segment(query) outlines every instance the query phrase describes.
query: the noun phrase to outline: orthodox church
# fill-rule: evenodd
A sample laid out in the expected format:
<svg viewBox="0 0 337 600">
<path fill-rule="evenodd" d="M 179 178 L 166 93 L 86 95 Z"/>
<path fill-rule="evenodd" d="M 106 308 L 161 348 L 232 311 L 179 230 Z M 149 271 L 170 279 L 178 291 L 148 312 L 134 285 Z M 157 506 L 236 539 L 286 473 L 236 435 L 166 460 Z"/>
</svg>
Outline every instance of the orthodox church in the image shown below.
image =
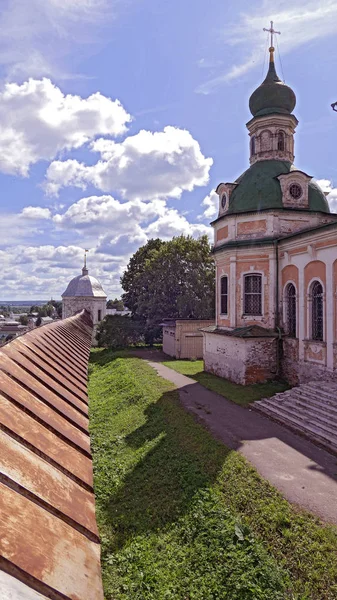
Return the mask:
<svg viewBox="0 0 337 600">
<path fill-rule="evenodd" d="M 311 175 L 294 166 L 294 134 L 298 122 L 293 112 L 296 102 L 294 91 L 279 79 L 274 65 L 273 28 L 271 26 L 271 41 L 269 67 L 266 78 L 250 97 L 249 106 L 253 118 L 247 123 L 250 140 L 250 167 L 234 182 L 220 183 L 216 190 L 219 197 L 219 213 L 212 225 L 214 229 L 214 256 L 216 267 L 216 321 L 214 326 L 203 329 L 205 370 L 241 384 L 261 382 L 281 376 L 294 384 L 316 379 L 337 381 L 337 214 L 331 214 L 325 194 L 313 180 Z"/>
<path fill-rule="evenodd" d="M 94 325 L 94 332 L 93 339 L 95 339 L 95 331 L 99 322 L 106 316 L 106 304 L 107 296 L 100 282 L 94 277 L 89 275 L 86 263 L 86 255 L 85 253 L 84 266 L 82 270 L 82 274 L 75 277 L 71 280 L 62 296 L 62 317 L 63 319 L 74 315 L 86 308 L 90 312 Z"/>
</svg>

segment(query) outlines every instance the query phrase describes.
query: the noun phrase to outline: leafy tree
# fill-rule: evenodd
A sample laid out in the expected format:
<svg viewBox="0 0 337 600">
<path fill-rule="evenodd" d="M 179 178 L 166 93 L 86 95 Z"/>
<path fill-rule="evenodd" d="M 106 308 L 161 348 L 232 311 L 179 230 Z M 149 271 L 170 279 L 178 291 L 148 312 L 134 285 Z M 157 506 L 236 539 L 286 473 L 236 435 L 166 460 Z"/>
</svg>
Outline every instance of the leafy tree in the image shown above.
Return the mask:
<svg viewBox="0 0 337 600">
<path fill-rule="evenodd" d="M 10 314 L 10 306 L 2 305 L 0 307 L 0 314 L 1 314 L 6 317 L 8 317 Z"/>
<path fill-rule="evenodd" d="M 30 313 L 38 313 L 40 308 L 40 307 L 36 305 L 32 305 L 30 308 Z"/>
<path fill-rule="evenodd" d="M 62 318 L 62 301 L 50 300 L 48 304 L 52 305 L 56 312 L 58 317 Z"/>
<path fill-rule="evenodd" d="M 19 318 L 20 324 L 23 325 L 28 325 L 28 317 L 25 315 L 21 315 Z"/>
<path fill-rule="evenodd" d="M 121 348 L 142 342 L 143 340 L 143 328 L 141 323 L 127 316 L 115 315 L 108 315 L 99 325 L 97 330 L 96 337 L 99 346 L 113 348 Z"/>
<path fill-rule="evenodd" d="M 114 299 L 116 300 L 108 300 L 107 304 L 107 308 L 110 309 L 115 309 L 118 311 L 122 311 L 124 310 L 124 306 L 123 301 L 117 298 Z"/>
<path fill-rule="evenodd" d="M 42 319 L 40 315 L 39 315 L 36 320 L 35 324 L 37 327 L 41 325 L 42 321 Z"/>
<path fill-rule="evenodd" d="M 196 240 L 191 237 L 179 236 L 165 243 L 159 240 L 151 240 L 144 246 L 138 250 L 130 260 L 126 271 L 120 280 L 124 290 L 123 301 L 130 309 L 133 315 L 143 320 L 146 325 L 146 332 L 150 338 L 154 336 L 161 321 L 165 318 L 202 318 L 207 319 L 214 318 L 215 312 L 215 270 L 207 235 Z"/>
<path fill-rule="evenodd" d="M 125 292 L 122 296 L 123 303 L 131 311 L 133 315 L 140 315 L 138 308 L 140 293 L 145 294 L 147 290 L 147 281 L 144 273 L 147 263 L 152 261 L 158 251 L 166 243 L 159 239 L 150 239 L 145 246 L 140 247 L 130 259 L 129 263 L 126 270 L 121 278 L 121 283 L 122 287 Z"/>
</svg>

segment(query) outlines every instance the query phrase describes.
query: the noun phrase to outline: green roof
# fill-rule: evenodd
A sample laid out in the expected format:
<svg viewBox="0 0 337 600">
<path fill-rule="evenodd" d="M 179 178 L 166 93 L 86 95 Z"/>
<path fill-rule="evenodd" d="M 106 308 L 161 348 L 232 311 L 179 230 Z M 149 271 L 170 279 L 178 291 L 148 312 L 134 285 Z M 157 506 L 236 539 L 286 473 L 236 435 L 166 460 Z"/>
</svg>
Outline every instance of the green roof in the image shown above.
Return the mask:
<svg viewBox="0 0 337 600">
<path fill-rule="evenodd" d="M 298 170 L 290 162 L 274 160 L 257 161 L 234 182 L 238 184 L 232 192 L 230 199 L 228 212 L 227 214 L 254 211 L 259 211 L 272 208 L 279 209 L 283 209 L 281 186 L 276 176 Z M 315 182 L 309 181 L 309 211 L 329 213 L 330 211 L 328 202 L 323 192 Z"/>
</svg>

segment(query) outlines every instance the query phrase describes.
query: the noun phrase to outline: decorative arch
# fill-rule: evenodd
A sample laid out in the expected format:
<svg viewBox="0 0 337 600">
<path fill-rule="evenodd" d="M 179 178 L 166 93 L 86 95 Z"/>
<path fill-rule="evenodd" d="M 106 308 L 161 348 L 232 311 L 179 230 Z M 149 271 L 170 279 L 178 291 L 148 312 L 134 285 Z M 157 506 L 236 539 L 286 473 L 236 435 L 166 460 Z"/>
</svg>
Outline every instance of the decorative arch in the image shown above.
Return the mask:
<svg viewBox="0 0 337 600">
<path fill-rule="evenodd" d="M 280 151 L 285 151 L 285 133 L 283 130 L 279 130 L 277 133 L 277 150 Z"/>
<path fill-rule="evenodd" d="M 306 337 L 310 339 L 315 339 L 318 341 L 325 341 L 326 321 L 326 304 L 325 300 L 326 280 L 326 266 L 324 262 L 317 260 L 308 263 L 304 269 L 304 284 L 306 292 L 306 320 L 307 326 Z M 317 321 L 322 321 L 323 333 L 320 337 L 323 339 L 319 339 L 318 335 L 321 331 L 316 330 L 316 326 L 314 326 L 314 320 L 317 316 Z M 316 290 L 317 294 L 320 294 L 319 288 L 313 288 L 314 282 L 318 282 L 321 286 L 322 292 L 320 300 L 316 294 L 314 298 L 313 292 Z M 322 315 L 318 316 L 317 310 L 322 310 Z M 318 324 L 318 329 L 322 325 Z"/>
<path fill-rule="evenodd" d="M 260 139 L 260 149 L 262 152 L 269 151 L 272 149 L 272 135 L 270 131 L 269 130 L 265 130 L 261 132 Z"/>
<path fill-rule="evenodd" d="M 286 332 L 290 337 L 297 338 L 297 291 L 294 282 L 290 281 L 286 285 L 284 289 L 284 320 Z"/>
</svg>

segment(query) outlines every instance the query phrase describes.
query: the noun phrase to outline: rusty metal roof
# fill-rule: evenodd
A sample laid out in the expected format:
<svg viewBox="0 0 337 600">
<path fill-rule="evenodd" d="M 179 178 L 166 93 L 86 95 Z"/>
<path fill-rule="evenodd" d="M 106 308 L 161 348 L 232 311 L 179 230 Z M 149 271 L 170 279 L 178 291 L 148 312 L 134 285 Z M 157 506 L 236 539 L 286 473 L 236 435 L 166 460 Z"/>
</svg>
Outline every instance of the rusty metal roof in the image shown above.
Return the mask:
<svg viewBox="0 0 337 600">
<path fill-rule="evenodd" d="M 53 600 L 103 600 L 100 564 L 100 546 L 95 516 L 92 465 L 88 427 L 87 369 L 93 326 L 89 313 L 83 311 L 78 315 L 32 330 L 0 348 L 0 600 L 39 600 L 49 598 Z"/>
</svg>

